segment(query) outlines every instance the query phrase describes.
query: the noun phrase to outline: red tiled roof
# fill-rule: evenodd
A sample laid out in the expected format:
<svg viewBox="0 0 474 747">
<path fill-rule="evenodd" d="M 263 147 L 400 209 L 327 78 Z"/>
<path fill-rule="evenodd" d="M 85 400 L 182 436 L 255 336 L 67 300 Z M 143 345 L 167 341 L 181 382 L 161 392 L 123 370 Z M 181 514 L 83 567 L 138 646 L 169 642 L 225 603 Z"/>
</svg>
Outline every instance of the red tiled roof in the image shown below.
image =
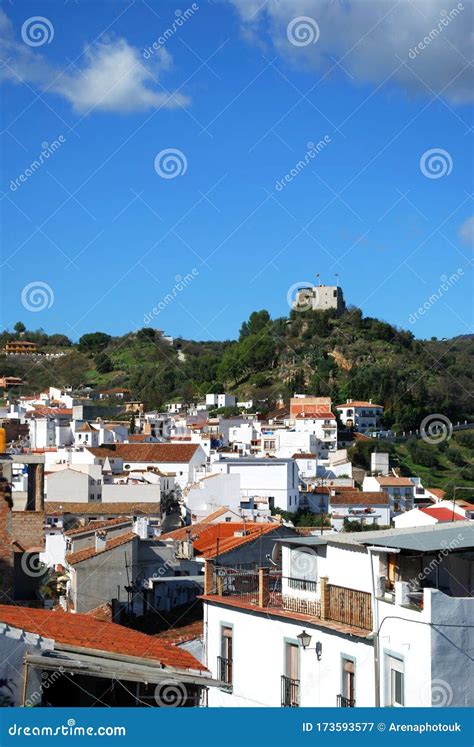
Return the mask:
<svg viewBox="0 0 474 747">
<path fill-rule="evenodd" d="M 381 476 L 375 478 L 380 486 L 395 487 L 413 487 L 414 484 L 410 478 L 399 477 L 391 476 Z"/>
<path fill-rule="evenodd" d="M 105 547 L 101 550 L 96 550 L 95 545 L 78 551 L 74 553 L 70 553 L 64 557 L 69 565 L 74 565 L 83 561 L 84 561 L 128 543 L 134 540 L 138 535 L 133 532 L 131 532 L 115 537 L 107 541 Z"/>
<path fill-rule="evenodd" d="M 186 463 L 190 461 L 199 447 L 199 444 L 163 443 L 146 443 L 142 444 L 118 444 L 86 449 L 96 457 L 101 458 L 122 458 L 124 462 L 146 462 L 169 463 Z"/>
<path fill-rule="evenodd" d="M 45 515 L 62 515 L 66 514 L 87 515 L 106 515 L 131 516 L 140 514 L 149 515 L 159 515 L 161 512 L 160 502 L 119 502 L 103 503 L 59 502 L 45 501 Z"/>
<path fill-rule="evenodd" d="M 131 520 L 126 519 L 118 517 L 113 519 L 102 521 L 93 521 L 88 524 L 84 526 L 69 530 L 63 533 L 68 537 L 80 535 L 80 534 L 90 532 L 99 529 L 117 526 L 121 524 L 131 524 Z"/>
<path fill-rule="evenodd" d="M 335 419 L 334 415 L 330 410 L 324 411 L 320 409 L 314 410 L 308 409 L 296 415 L 296 419 Z"/>
<path fill-rule="evenodd" d="M 224 553 L 273 530 L 279 527 L 280 523 L 242 522 L 220 522 L 212 525 L 206 522 L 200 522 L 190 526 L 181 528 L 160 536 L 159 540 L 185 541 L 189 530 L 190 537 L 195 552 L 203 557 L 210 558 Z M 245 536 L 235 536 L 235 532 L 247 531 Z"/>
<path fill-rule="evenodd" d="M 205 670 L 204 666 L 188 652 L 156 638 L 114 623 L 100 621 L 89 615 L 83 614 L 76 614 L 23 607 L 12 605 L 0 605 L 0 622 L 52 639 L 61 644 L 114 653 L 120 655 L 132 656 L 151 659 L 161 662 L 163 665 L 185 669 Z"/>
<path fill-rule="evenodd" d="M 465 516 L 462 516 L 452 510 L 445 507 L 428 507 L 424 508 L 420 508 L 419 510 L 424 513 L 436 519 L 440 522 L 461 521 L 465 521 Z"/>
<path fill-rule="evenodd" d="M 218 535 L 215 539 L 201 536 L 198 541 L 194 546 L 203 558 L 214 558 L 237 548 L 275 530 L 279 525 L 268 523 L 255 523 L 249 527 L 247 523 L 245 526 L 245 536 L 228 536 L 223 538 Z M 212 525 L 214 527 L 229 526 L 230 523 L 220 523 L 222 524 Z M 234 531 L 244 531 L 243 525 L 241 530 Z"/>
<path fill-rule="evenodd" d="M 68 416 L 72 416 L 72 409 L 68 408 L 59 408 L 51 407 L 40 405 L 34 405 L 34 414 L 47 415 L 59 416 L 60 415 Z"/>
<path fill-rule="evenodd" d="M 383 409 L 383 406 L 366 401 L 353 401 L 351 402 L 347 402 L 336 406 L 337 409 L 346 408 L 378 408 Z"/>
<path fill-rule="evenodd" d="M 363 506 L 372 505 L 389 504 L 389 499 L 388 494 L 382 491 L 378 492 L 376 491 L 343 491 L 342 493 L 334 495 L 329 500 L 330 505 L 340 505 Z"/>
<path fill-rule="evenodd" d="M 428 491 L 438 498 L 442 499 L 445 497 L 446 493 L 444 490 L 437 488 L 426 488 L 427 492 Z"/>
<path fill-rule="evenodd" d="M 291 457 L 294 459 L 303 459 L 308 460 L 313 459 L 317 459 L 317 455 L 312 453 L 296 453 Z"/>
</svg>

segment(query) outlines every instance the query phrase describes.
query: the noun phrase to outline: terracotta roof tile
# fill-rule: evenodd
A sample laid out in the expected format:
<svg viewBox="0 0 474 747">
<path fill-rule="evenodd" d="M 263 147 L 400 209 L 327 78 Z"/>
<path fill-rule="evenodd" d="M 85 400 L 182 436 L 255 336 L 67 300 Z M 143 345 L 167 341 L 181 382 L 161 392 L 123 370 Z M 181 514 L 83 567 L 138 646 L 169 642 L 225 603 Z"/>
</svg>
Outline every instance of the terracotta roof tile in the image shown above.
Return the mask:
<svg viewBox="0 0 474 747">
<path fill-rule="evenodd" d="M 353 401 L 351 402 L 347 402 L 336 406 L 337 409 L 346 408 L 378 408 L 383 409 L 383 406 L 373 403 L 366 401 Z"/>
<path fill-rule="evenodd" d="M 361 506 L 389 504 L 389 499 L 388 494 L 383 491 L 343 491 L 342 493 L 334 495 L 329 500 L 330 505 L 342 505 Z"/>
<path fill-rule="evenodd" d="M 129 524 L 131 527 L 131 521 L 126 518 L 117 517 L 113 519 L 102 521 L 93 521 L 88 524 L 84 526 L 69 530 L 64 532 L 65 536 L 72 537 L 77 536 L 81 534 L 91 532 L 100 529 L 111 527 L 118 526 L 122 524 Z"/>
<path fill-rule="evenodd" d="M 131 516 L 140 514 L 147 515 L 160 515 L 161 509 L 159 502 L 118 502 L 102 503 L 62 502 L 45 501 L 45 513 L 48 515 L 56 515 L 73 514 L 87 516 L 106 515 Z"/>
<path fill-rule="evenodd" d="M 74 565 L 109 551 L 134 540 L 138 535 L 132 532 L 130 532 L 113 538 L 107 541 L 105 547 L 101 550 L 96 550 L 95 545 L 78 551 L 74 553 L 70 553 L 64 557 L 69 565 Z"/>
<path fill-rule="evenodd" d="M 0 621 L 7 624 L 54 640 L 58 643 L 122 655 L 133 656 L 160 661 L 163 665 L 184 669 L 205 670 L 204 666 L 188 652 L 156 638 L 111 622 L 100 621 L 89 615 L 45 610 L 9 605 L 0 605 Z"/>
<path fill-rule="evenodd" d="M 391 476 L 381 476 L 375 478 L 378 483 L 382 486 L 392 487 L 413 487 L 414 484 L 410 478 Z"/>
<path fill-rule="evenodd" d="M 86 449 L 96 457 L 101 458 L 122 458 L 124 462 L 186 463 L 190 461 L 199 447 L 199 444 L 167 443 L 145 443 L 141 444 L 118 444 Z"/>
</svg>

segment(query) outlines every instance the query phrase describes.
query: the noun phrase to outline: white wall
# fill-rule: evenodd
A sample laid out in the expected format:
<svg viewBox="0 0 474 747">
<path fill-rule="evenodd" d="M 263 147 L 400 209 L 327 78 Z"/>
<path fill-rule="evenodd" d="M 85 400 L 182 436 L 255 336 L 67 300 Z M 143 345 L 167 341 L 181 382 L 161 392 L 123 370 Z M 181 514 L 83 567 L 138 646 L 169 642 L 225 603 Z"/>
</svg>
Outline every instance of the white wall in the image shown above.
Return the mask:
<svg viewBox="0 0 474 747">
<path fill-rule="evenodd" d="M 209 706 L 238 707 L 281 707 L 281 677 L 284 673 L 284 648 L 286 640 L 297 642 L 296 637 L 304 628 L 312 637 L 310 646 L 314 649 L 316 641 L 322 642 L 322 656 L 319 662 L 314 650 L 300 651 L 301 706 L 306 707 L 336 707 L 337 695 L 341 693 L 341 653 L 356 658 L 356 700 L 358 706 L 373 706 L 374 676 L 372 643 L 347 635 L 336 634 L 306 622 L 286 620 L 205 603 L 204 607 L 206 638 L 206 665 L 217 678 L 217 658 L 220 654 L 220 624 L 232 625 L 234 632 L 233 642 L 234 652 L 234 685 L 232 694 L 228 694 L 216 688 L 209 688 Z"/>
<path fill-rule="evenodd" d="M 240 505 L 240 474 L 218 474 L 201 480 L 190 489 L 185 496 L 185 504 L 191 512 L 204 509 L 214 505 L 215 508 L 219 506 L 227 506 L 236 511 Z"/>
<path fill-rule="evenodd" d="M 22 706 L 23 664 L 23 659 L 26 653 L 40 656 L 43 651 L 50 651 L 54 649 L 54 642 L 50 639 L 29 633 L 17 628 L 3 625 L 0 621 L 0 679 L 7 681 L 13 693 L 14 706 Z M 31 700 L 32 705 L 38 704 L 41 700 L 41 671 L 31 667 L 28 676 L 28 686 L 26 696 L 26 701 Z M 0 690 L 2 695 L 12 697 L 11 692 L 3 686 Z"/>
<path fill-rule="evenodd" d="M 255 496 L 274 497 L 274 506 L 286 511 L 294 511 L 298 508 L 299 500 L 299 478 L 297 464 L 293 461 L 278 461 L 274 459 L 259 460 L 254 463 L 236 459 L 224 461 L 216 461 L 213 465 L 214 471 L 220 471 L 224 473 L 240 475 L 240 491 L 242 500 Z"/>
<path fill-rule="evenodd" d="M 134 502 L 147 503 L 147 502 L 160 503 L 161 494 L 159 485 L 133 484 L 126 484 L 122 485 L 112 484 L 106 484 L 102 486 L 102 503 L 121 502 Z"/>
</svg>

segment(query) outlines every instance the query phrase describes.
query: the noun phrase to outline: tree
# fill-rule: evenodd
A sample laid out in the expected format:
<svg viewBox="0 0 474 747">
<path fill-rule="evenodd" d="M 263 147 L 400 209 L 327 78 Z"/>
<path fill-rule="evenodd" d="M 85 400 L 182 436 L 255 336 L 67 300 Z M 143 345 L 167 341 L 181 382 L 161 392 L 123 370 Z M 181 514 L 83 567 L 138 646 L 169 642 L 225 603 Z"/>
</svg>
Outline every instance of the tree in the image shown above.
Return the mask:
<svg viewBox="0 0 474 747">
<path fill-rule="evenodd" d="M 149 343 L 155 343 L 156 331 L 152 328 L 146 327 L 141 329 L 137 333 L 137 339 L 142 342 Z"/>
<path fill-rule="evenodd" d="M 248 322 L 243 322 L 240 332 L 239 340 L 241 341 L 246 337 L 257 334 L 268 328 L 270 324 L 271 320 L 269 312 L 265 310 L 253 312 L 250 316 Z"/>
<path fill-rule="evenodd" d="M 110 335 L 102 332 L 95 332 L 93 333 L 88 333 L 80 337 L 78 347 L 82 352 L 93 353 L 99 352 L 106 348 L 112 339 Z"/>
<path fill-rule="evenodd" d="M 136 431 L 135 416 L 133 413 L 130 419 L 129 435 L 130 434 L 131 435 L 135 434 Z"/>
<path fill-rule="evenodd" d="M 14 329 L 17 334 L 21 334 L 25 332 L 26 330 L 26 326 L 20 321 L 19 321 L 14 325 Z"/>
<path fill-rule="evenodd" d="M 111 372 L 114 369 L 113 364 L 109 356 L 104 353 L 100 353 L 95 359 L 96 368 L 99 373 L 103 374 Z"/>
</svg>

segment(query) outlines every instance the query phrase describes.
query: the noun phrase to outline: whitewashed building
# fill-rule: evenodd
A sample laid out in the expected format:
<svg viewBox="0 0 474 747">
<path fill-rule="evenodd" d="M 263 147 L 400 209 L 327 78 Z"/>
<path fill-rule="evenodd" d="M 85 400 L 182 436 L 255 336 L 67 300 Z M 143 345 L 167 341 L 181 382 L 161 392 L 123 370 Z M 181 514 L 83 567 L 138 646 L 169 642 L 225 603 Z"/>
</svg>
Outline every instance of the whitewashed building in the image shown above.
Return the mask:
<svg viewBox="0 0 474 747">
<path fill-rule="evenodd" d="M 392 518 L 403 512 L 410 510 L 414 507 L 415 493 L 415 483 L 413 478 L 393 476 L 366 476 L 363 481 L 362 490 L 369 492 L 376 491 L 381 492 L 385 492 L 389 495 L 391 515 Z"/>
<path fill-rule="evenodd" d="M 281 540 L 282 571 L 263 569 L 252 574 L 220 567 L 217 574 L 211 563 L 206 564 L 204 603 L 205 664 L 215 677 L 227 684 L 209 693 L 209 706 L 234 707 L 349 707 L 398 706 L 417 707 L 441 705 L 466 707 L 474 705 L 473 676 L 474 631 L 470 622 L 474 617 L 474 570 L 473 565 L 474 527 L 469 521 L 450 526 L 318 536 Z"/>
<path fill-rule="evenodd" d="M 344 404 L 337 405 L 336 408 L 339 412 L 342 423 L 347 427 L 363 433 L 370 430 L 375 430 L 379 425 L 384 412 L 383 406 L 373 403 L 372 400 L 364 401 L 348 399 Z"/>
<path fill-rule="evenodd" d="M 241 500 L 260 499 L 256 502 L 262 507 L 266 503 L 268 509 L 277 508 L 286 511 L 295 512 L 299 504 L 299 478 L 297 465 L 293 459 L 261 458 L 248 457 L 250 458 L 237 458 L 219 459 L 213 463 L 213 470 L 226 474 L 238 474 L 240 478 L 240 490 Z"/>
</svg>

